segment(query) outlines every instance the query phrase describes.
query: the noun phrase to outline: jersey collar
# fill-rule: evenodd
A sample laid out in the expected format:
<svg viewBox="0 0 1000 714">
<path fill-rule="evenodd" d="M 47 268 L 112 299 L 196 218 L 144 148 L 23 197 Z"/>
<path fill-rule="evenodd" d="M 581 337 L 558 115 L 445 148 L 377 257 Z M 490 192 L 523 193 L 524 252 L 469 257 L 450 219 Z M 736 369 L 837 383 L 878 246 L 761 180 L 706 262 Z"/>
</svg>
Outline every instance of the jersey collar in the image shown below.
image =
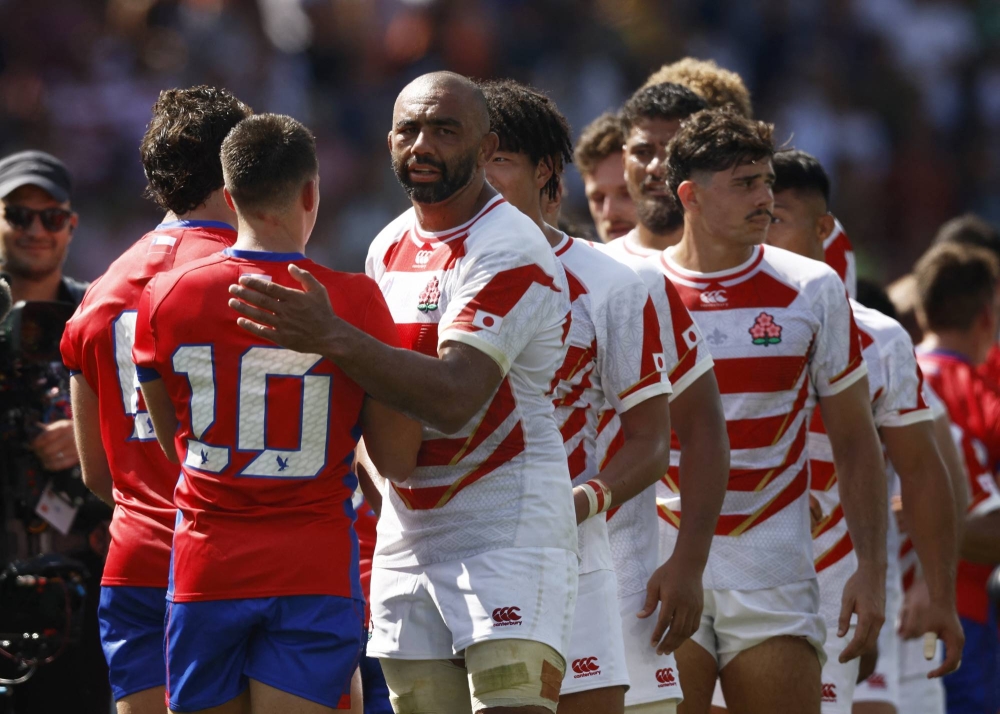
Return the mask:
<svg viewBox="0 0 1000 714">
<path fill-rule="evenodd" d="M 177 220 L 159 224 L 154 230 L 179 229 L 202 228 L 212 228 L 221 230 L 236 231 L 236 228 L 229 224 L 221 221 L 199 220 Z"/>
<path fill-rule="evenodd" d="M 270 262 L 291 262 L 299 260 L 307 260 L 304 254 L 296 252 L 282 252 L 260 251 L 237 249 L 231 247 L 223 250 L 223 254 L 229 257 L 248 260 Z"/>
<path fill-rule="evenodd" d="M 764 251 L 764 245 L 758 245 L 754 247 L 750 258 L 740 265 L 726 270 L 709 273 L 704 273 L 688 270 L 678 265 L 671 257 L 677 246 L 669 248 L 661 253 L 660 261 L 664 269 L 673 277 L 686 284 L 693 285 L 711 283 L 719 283 L 728 287 L 741 281 L 753 274 L 763 261 Z"/>
<path fill-rule="evenodd" d="M 502 195 L 497 194 L 472 218 L 459 226 L 438 232 L 428 232 L 421 229 L 414 213 L 412 236 L 414 241 L 419 245 L 424 243 L 445 242 L 463 235 L 467 235 L 473 224 L 501 204 L 506 202 Z"/>
</svg>

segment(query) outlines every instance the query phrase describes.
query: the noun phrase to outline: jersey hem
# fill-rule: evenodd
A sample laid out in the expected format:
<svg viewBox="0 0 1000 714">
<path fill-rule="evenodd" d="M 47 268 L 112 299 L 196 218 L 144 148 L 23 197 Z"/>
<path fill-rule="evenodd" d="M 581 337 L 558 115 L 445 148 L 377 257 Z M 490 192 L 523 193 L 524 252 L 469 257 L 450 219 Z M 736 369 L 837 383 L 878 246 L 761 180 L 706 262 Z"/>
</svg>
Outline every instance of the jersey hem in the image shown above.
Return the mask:
<svg viewBox="0 0 1000 714">
<path fill-rule="evenodd" d="M 500 350 L 488 342 L 472 334 L 453 327 L 449 325 L 445 330 L 439 333 L 439 345 L 447 341 L 453 341 L 468 345 L 484 353 L 493 359 L 500 366 L 503 376 L 507 375 L 511 367 L 511 363 L 508 357 Z"/>
<path fill-rule="evenodd" d="M 298 591 L 292 592 L 277 590 L 266 590 L 257 592 L 239 592 L 214 594 L 192 593 L 181 595 L 174 593 L 168 594 L 167 600 L 172 603 L 184 603 L 207 602 L 231 600 L 261 599 L 275 597 L 309 596 L 332 597 L 338 597 L 353 600 L 359 599 L 351 592 L 313 591 Z"/>
<path fill-rule="evenodd" d="M 100 585 L 103 587 L 136 587 L 166 589 L 168 586 L 168 579 L 153 582 L 142 580 L 135 580 L 127 578 L 116 578 L 102 578 Z"/>
<path fill-rule="evenodd" d="M 890 428 L 897 428 L 909 426 L 917 423 L 928 422 L 932 422 L 934 419 L 933 413 L 930 408 L 926 408 L 893 417 L 876 426 Z"/>
<path fill-rule="evenodd" d="M 621 400 L 621 413 L 627 412 L 637 405 L 654 397 L 665 394 L 669 395 L 673 393 L 670 383 L 659 382 L 632 394 Z"/>
<path fill-rule="evenodd" d="M 817 390 L 820 397 L 829 397 L 837 395 L 851 386 L 868 374 L 867 366 L 863 361 L 854 371 L 842 377 L 836 382 L 828 386 L 825 390 L 821 391 Z"/>
<path fill-rule="evenodd" d="M 714 367 L 714 360 L 710 357 L 698 361 L 677 381 L 672 383 L 672 393 L 670 397 L 671 402 L 700 377 Z"/>
</svg>

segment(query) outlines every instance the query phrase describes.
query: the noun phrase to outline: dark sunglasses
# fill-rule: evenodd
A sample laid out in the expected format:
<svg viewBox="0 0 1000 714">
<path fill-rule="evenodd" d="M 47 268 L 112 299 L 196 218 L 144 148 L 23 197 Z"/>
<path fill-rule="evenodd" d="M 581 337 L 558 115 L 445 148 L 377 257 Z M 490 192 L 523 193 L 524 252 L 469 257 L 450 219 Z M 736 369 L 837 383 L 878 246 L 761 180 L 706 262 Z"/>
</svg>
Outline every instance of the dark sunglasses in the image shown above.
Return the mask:
<svg viewBox="0 0 1000 714">
<path fill-rule="evenodd" d="M 70 210 L 58 208 L 48 208 L 40 210 L 36 210 L 21 206 L 6 206 L 4 213 L 5 220 L 12 226 L 21 230 L 27 230 L 33 223 L 36 216 L 40 218 L 43 228 L 49 232 L 58 232 L 65 228 L 73 214 Z"/>
</svg>

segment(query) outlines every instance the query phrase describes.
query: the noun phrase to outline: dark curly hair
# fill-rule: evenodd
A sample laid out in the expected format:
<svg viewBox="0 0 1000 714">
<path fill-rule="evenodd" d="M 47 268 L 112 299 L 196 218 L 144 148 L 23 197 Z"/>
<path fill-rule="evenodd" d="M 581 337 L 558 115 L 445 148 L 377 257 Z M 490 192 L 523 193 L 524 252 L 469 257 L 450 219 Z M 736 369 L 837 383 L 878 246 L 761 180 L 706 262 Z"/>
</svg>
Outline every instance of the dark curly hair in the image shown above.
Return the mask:
<svg viewBox="0 0 1000 714">
<path fill-rule="evenodd" d="M 186 89 L 171 89 L 162 91 L 152 109 L 152 117 L 140 146 L 141 160 L 148 183 L 144 195 L 165 210 L 182 215 L 202 205 L 212 193 L 224 185 L 219 154 L 222 142 L 233 127 L 252 114 L 252 109 L 226 90 L 207 86 L 197 86 Z"/>
<path fill-rule="evenodd" d="M 702 110 L 683 122 L 680 129 L 667 146 L 667 183 L 674 196 L 678 198 L 678 186 L 699 171 L 714 173 L 766 158 L 770 159 L 774 155 L 773 124 L 747 119 L 733 110 Z"/>
<path fill-rule="evenodd" d="M 239 123 L 224 140 L 221 150 L 221 163 L 225 178 L 225 185 L 238 209 L 281 209 L 318 171 L 318 162 L 314 135 L 302 124 L 289 116 L 264 113 L 252 116 Z"/>
<path fill-rule="evenodd" d="M 674 83 L 667 82 L 639 88 L 624 104 L 620 113 L 621 129 L 626 139 L 635 124 L 644 119 L 682 120 L 708 107 L 706 100 L 687 87 Z"/>
<path fill-rule="evenodd" d="M 600 163 L 609 156 L 615 153 L 619 153 L 623 150 L 624 138 L 619 117 L 616 113 L 605 112 L 584 128 L 577 142 L 574 152 L 574 160 L 581 174 L 592 174 Z"/>
<path fill-rule="evenodd" d="M 542 189 L 551 200 L 557 196 L 561 175 L 566 164 L 573 161 L 573 150 L 569 125 L 552 100 L 537 90 L 509 79 L 504 79 L 479 83 L 488 104 L 491 128 L 499 137 L 499 150 L 514 153 L 525 153 L 535 163 L 547 158 L 552 159 L 554 171 L 552 176 Z"/>
</svg>

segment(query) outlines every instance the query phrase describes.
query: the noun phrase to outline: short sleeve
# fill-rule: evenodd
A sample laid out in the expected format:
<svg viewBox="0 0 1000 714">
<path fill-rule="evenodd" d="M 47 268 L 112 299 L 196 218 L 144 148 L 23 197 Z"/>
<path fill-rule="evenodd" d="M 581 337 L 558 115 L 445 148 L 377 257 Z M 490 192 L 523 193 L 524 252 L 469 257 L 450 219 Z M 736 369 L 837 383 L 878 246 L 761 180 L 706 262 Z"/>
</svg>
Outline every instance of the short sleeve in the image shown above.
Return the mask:
<svg viewBox="0 0 1000 714">
<path fill-rule="evenodd" d="M 438 345 L 450 340 L 467 344 L 487 354 L 495 360 L 506 375 L 514 361 L 538 332 L 553 323 L 565 319 L 570 309 L 564 278 L 559 281 L 528 254 L 511 251 L 492 251 L 469 257 L 456 276 L 457 280 L 449 285 L 450 295 L 447 308 L 441 318 Z M 552 253 L 551 267 L 555 271 L 562 271 Z"/>
<path fill-rule="evenodd" d="M 79 373 L 83 371 L 82 356 L 82 340 L 81 327 L 78 318 L 81 308 L 79 307 L 67 323 L 60 341 L 61 358 L 66 369 L 72 373 Z"/>
<path fill-rule="evenodd" d="M 819 324 L 814 338 L 815 342 L 809 365 L 810 377 L 820 397 L 833 396 L 848 388 L 868 373 L 862 355 L 860 335 L 843 284 L 832 270 L 822 276 L 820 285 L 813 299 L 812 309 Z"/>
<path fill-rule="evenodd" d="M 643 279 L 652 300 L 659 325 L 660 339 L 669 380 L 672 386 L 672 401 L 702 375 L 712 369 L 714 363 L 702 335 L 673 284 L 658 268 L 647 262 L 638 268 L 639 275 Z"/>
<path fill-rule="evenodd" d="M 994 511 L 1000 510 L 1000 492 L 994 474 L 988 464 L 989 458 L 986 447 L 980 442 L 964 433 L 959 433 L 957 440 L 968 470 L 970 488 L 968 513 L 975 516 L 981 516 Z"/>
<path fill-rule="evenodd" d="M 156 378 L 161 370 L 157 357 L 155 328 L 153 323 L 152 294 L 157 281 L 154 277 L 143 291 L 138 304 L 136 319 L 135 336 L 132 352 L 132 357 L 137 369 L 137 373 L 140 382 L 149 381 Z"/>
<path fill-rule="evenodd" d="M 651 298 L 643 283 L 636 276 L 634 280 L 614 290 L 605 303 L 595 326 L 601 333 L 602 339 L 598 340 L 598 368 L 606 400 L 619 413 L 625 412 L 643 401 L 672 391 L 667 373 L 668 369 L 661 341 L 659 321 Z"/>
<path fill-rule="evenodd" d="M 364 319 L 363 330 L 376 339 L 392 347 L 399 347 L 401 344 L 397 328 L 392 318 L 387 304 L 383 295 L 375 284 L 370 283 L 371 293 L 365 313 Z"/>
<path fill-rule="evenodd" d="M 900 335 L 885 345 L 880 356 L 884 373 L 884 388 L 875 400 L 873 409 L 876 427 L 901 427 L 919 422 L 933 420 L 933 414 L 923 398 L 923 377 L 918 365 L 909 336 L 900 328 Z"/>
</svg>

